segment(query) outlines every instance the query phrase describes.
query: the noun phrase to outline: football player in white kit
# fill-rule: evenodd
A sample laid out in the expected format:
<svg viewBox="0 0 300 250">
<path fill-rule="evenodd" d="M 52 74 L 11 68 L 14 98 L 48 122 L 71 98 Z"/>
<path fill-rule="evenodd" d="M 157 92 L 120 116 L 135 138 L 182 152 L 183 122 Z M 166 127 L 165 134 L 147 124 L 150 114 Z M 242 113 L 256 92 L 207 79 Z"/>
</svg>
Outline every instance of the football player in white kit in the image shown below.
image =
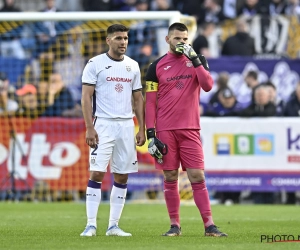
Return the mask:
<svg viewBox="0 0 300 250">
<path fill-rule="evenodd" d="M 89 166 L 90 176 L 87 187 L 86 194 L 86 202 L 87 224 L 85 230 L 79 235 L 84 236 L 95 236 L 97 227 L 97 215 L 98 209 L 101 199 L 101 183 L 107 170 L 108 163 L 114 176 L 114 183 L 111 191 L 110 200 L 110 212 L 108 228 L 106 232 L 106 236 L 131 236 L 131 234 L 126 232 L 119 228 L 118 224 L 125 202 L 127 187 L 128 173 L 138 172 L 136 146 L 142 146 L 145 142 L 145 131 L 144 102 L 142 91 L 140 69 L 138 63 L 129 57 L 125 55 L 128 43 L 128 28 L 120 24 L 115 24 L 108 27 L 106 42 L 109 47 L 108 52 L 99 55 L 90 59 L 83 70 L 82 81 L 82 107 L 86 128 L 86 143 L 90 146 L 89 161 Z M 135 137 L 133 116 L 133 109 L 139 125 L 139 130 Z"/>
</svg>

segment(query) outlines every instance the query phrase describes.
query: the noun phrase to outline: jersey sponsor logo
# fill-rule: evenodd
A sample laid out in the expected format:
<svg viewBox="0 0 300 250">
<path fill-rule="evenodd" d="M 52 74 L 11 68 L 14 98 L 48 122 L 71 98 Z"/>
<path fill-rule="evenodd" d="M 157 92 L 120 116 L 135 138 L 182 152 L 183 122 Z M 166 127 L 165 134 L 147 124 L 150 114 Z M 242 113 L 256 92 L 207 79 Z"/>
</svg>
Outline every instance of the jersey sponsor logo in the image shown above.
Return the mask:
<svg viewBox="0 0 300 250">
<path fill-rule="evenodd" d="M 126 69 L 129 73 L 131 70 L 131 66 L 126 66 Z"/>
<path fill-rule="evenodd" d="M 113 66 L 109 66 L 105 67 L 105 69 L 108 69 L 112 67 Z"/>
<path fill-rule="evenodd" d="M 122 82 L 127 82 L 131 83 L 132 81 L 133 80 L 129 78 L 117 77 L 107 77 L 106 80 L 107 81 Z"/>
<path fill-rule="evenodd" d="M 163 69 L 165 70 L 167 70 L 172 67 L 170 66 L 168 66 Z"/>
<path fill-rule="evenodd" d="M 115 85 L 115 90 L 119 93 L 123 91 L 123 85 L 118 83 L 118 84 Z"/>
<path fill-rule="evenodd" d="M 231 134 L 214 134 L 214 150 L 216 155 L 235 155 L 239 156 L 246 155 L 244 156 L 257 155 L 269 155 L 269 156 L 274 154 L 274 134 L 234 134 L 236 135 Z"/>
<path fill-rule="evenodd" d="M 151 81 L 146 81 L 146 92 L 156 92 L 158 89 L 158 83 Z"/>
<path fill-rule="evenodd" d="M 192 78 L 192 75 L 190 74 L 188 75 L 182 75 L 171 77 L 170 77 L 166 79 L 168 82 L 177 80 L 177 81 L 181 79 L 187 79 Z"/>
</svg>

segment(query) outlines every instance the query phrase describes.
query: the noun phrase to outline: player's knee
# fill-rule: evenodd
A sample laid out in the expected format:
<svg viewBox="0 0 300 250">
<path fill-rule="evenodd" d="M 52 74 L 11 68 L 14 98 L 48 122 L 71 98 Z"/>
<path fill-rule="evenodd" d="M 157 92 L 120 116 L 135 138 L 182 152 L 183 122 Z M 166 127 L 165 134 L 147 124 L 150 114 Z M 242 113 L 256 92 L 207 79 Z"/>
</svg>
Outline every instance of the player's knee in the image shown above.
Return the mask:
<svg viewBox="0 0 300 250">
<path fill-rule="evenodd" d="M 91 171 L 90 174 L 90 180 L 98 182 L 102 182 L 103 178 L 104 178 L 105 172 L 93 171 Z"/>
<path fill-rule="evenodd" d="M 178 170 L 173 170 L 169 171 L 164 171 L 164 176 L 166 181 L 169 182 L 173 181 L 178 180 Z"/>
<path fill-rule="evenodd" d="M 204 171 L 199 169 L 187 169 L 187 171 L 188 177 L 191 183 L 198 183 L 204 181 L 205 179 Z"/>
<path fill-rule="evenodd" d="M 126 184 L 128 180 L 128 174 L 118 174 L 114 173 L 114 181 L 120 184 Z"/>
</svg>

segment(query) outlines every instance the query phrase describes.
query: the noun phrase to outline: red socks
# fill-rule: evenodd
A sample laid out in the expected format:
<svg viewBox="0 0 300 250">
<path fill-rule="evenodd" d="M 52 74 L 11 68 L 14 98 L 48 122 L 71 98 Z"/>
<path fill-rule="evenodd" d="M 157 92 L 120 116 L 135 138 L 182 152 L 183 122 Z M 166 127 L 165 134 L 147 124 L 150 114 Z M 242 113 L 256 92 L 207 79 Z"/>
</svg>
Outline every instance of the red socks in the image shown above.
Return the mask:
<svg viewBox="0 0 300 250">
<path fill-rule="evenodd" d="M 193 190 L 194 200 L 197 207 L 200 212 L 205 228 L 209 226 L 214 224 L 211 211 L 209 196 L 208 191 L 206 187 L 205 181 L 199 183 L 192 183 L 191 185 Z M 164 194 L 171 225 L 176 225 L 180 227 L 179 209 L 180 207 L 180 198 L 178 188 L 178 180 L 170 182 L 164 181 Z"/>
<path fill-rule="evenodd" d="M 171 225 L 177 225 L 179 228 L 180 226 L 179 210 L 180 206 L 180 198 L 178 188 L 178 180 L 174 180 L 176 181 L 168 182 L 164 181 L 164 195 L 167 207 L 168 213 L 169 213 L 170 221 Z"/>
<path fill-rule="evenodd" d="M 193 192 L 194 200 L 197 207 L 200 212 L 205 228 L 206 228 L 211 225 L 214 224 L 212 217 L 211 209 L 210 204 L 209 196 L 208 191 L 206 187 L 205 181 L 204 181 L 200 183 L 193 183 L 191 184 Z"/>
</svg>

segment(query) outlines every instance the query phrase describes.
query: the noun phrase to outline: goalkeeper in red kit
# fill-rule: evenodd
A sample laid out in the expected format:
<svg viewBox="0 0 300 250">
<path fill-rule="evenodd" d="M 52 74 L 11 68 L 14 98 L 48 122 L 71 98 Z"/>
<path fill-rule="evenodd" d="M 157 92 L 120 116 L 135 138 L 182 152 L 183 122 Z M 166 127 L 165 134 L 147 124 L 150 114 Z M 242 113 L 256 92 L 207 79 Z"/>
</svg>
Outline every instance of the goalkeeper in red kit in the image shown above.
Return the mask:
<svg viewBox="0 0 300 250">
<path fill-rule="evenodd" d="M 180 199 L 178 187 L 178 178 L 180 163 L 183 170 L 186 171 L 193 190 L 194 201 L 201 215 L 205 230 L 205 236 L 213 236 L 218 237 L 227 236 L 227 234 L 220 232 L 213 221 L 208 191 L 205 183 L 203 150 L 200 138 L 200 113 L 199 106 L 200 90 L 202 89 L 207 92 L 212 89 L 213 81 L 209 71 L 209 67 L 204 56 L 198 56 L 188 43 L 188 29 L 183 23 L 173 23 L 169 28 L 166 41 L 169 45 L 169 51 L 163 56 L 159 58 L 150 65 L 146 75 L 146 121 L 148 145 L 148 151 L 155 159 L 155 165 L 156 169 L 163 170 L 164 176 L 164 195 L 170 219 L 171 228 L 162 236 L 177 236 L 181 235 L 181 231 L 179 211 L 180 205 Z"/>
</svg>

